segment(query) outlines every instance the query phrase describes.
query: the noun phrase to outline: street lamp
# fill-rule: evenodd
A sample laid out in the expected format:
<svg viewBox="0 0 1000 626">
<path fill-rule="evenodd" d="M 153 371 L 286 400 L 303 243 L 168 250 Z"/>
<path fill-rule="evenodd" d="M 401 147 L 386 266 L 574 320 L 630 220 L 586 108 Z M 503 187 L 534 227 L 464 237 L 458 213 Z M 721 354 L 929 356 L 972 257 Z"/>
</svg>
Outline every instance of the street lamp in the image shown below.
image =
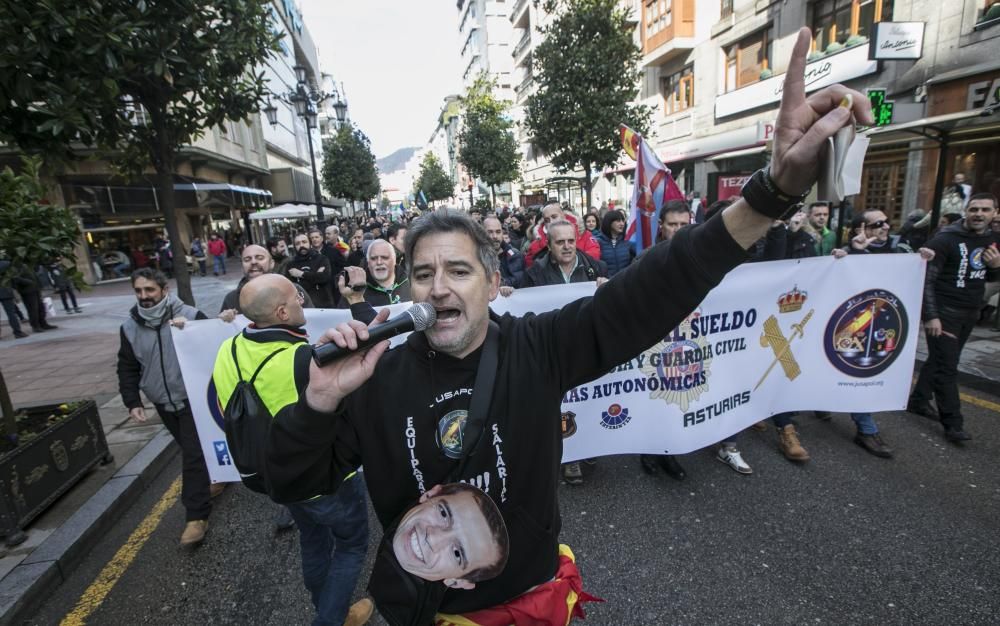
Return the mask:
<svg viewBox="0 0 1000 626">
<path fill-rule="evenodd" d="M 279 101 L 292 105 L 296 115 L 305 121 L 307 129 L 307 139 L 314 186 L 314 197 L 317 215 L 317 227 L 322 229 L 325 221 L 323 210 L 320 183 L 317 170 L 311 131 L 318 127 L 318 108 L 330 99 L 334 99 L 333 106 L 338 124 L 346 122 L 347 105 L 336 90 L 330 93 L 316 90 L 308 81 L 307 67 L 297 65 L 293 68 L 297 82 L 294 90 L 283 93 L 272 93 L 268 96 L 266 106 L 262 109 L 272 127 L 277 124 L 277 107 L 270 101 L 272 96 Z"/>
</svg>

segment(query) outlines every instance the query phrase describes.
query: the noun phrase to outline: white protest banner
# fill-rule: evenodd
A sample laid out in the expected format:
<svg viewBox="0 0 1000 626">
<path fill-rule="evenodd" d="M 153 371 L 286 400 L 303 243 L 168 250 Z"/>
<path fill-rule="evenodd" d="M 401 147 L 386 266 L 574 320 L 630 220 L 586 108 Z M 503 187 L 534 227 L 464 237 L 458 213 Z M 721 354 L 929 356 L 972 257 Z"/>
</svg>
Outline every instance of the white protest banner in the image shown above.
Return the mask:
<svg viewBox="0 0 1000 626">
<path fill-rule="evenodd" d="M 830 257 L 743 265 L 732 271 L 687 320 L 659 343 L 596 381 L 569 390 L 563 400 L 564 461 L 621 453 L 685 453 L 711 445 L 775 413 L 798 410 L 817 410 L 869 412 L 905 409 L 916 355 L 925 262 L 916 254 L 854 256 L 839 260 Z M 519 291 L 508 302 L 512 312 L 541 311 L 565 290 L 579 296 L 594 290 L 590 283 Z"/>
<path fill-rule="evenodd" d="M 852 256 L 838 261 L 830 257 L 743 265 L 730 273 L 689 318 L 654 346 L 596 380 L 568 391 L 563 398 L 564 461 L 621 453 L 684 453 L 711 445 L 778 411 L 818 410 L 870 412 L 905 409 L 915 359 L 925 264 L 917 254 Z M 206 319 L 172 332 L 212 481 L 238 481 L 221 428 L 221 413 L 210 379 L 218 347 L 243 326 Z M 565 303 L 594 293 L 594 282 L 519 290 L 492 303 L 493 311 L 518 315 L 557 309 Z M 310 337 L 348 318 L 348 311 L 306 310 Z M 393 315 L 408 306 L 394 305 Z"/>
</svg>

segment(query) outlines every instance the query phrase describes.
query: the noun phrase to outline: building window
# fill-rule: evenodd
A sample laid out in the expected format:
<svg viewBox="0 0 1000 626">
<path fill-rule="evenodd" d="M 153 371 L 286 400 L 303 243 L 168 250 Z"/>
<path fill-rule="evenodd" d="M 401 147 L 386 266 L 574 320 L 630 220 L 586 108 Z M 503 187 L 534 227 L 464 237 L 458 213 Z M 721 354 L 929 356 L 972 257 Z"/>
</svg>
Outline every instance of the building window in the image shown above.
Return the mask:
<svg viewBox="0 0 1000 626">
<path fill-rule="evenodd" d="M 725 91 L 728 92 L 756 82 L 761 79 L 761 75 L 764 70 L 769 70 L 771 66 L 771 58 L 772 38 L 771 29 L 766 29 L 750 36 L 724 50 L 725 56 Z"/>
<path fill-rule="evenodd" d="M 826 51 L 832 43 L 843 45 L 852 37 L 870 38 L 873 24 L 882 21 L 891 20 L 893 0 L 821 0 L 813 4 L 813 13 L 812 28 L 814 36 L 814 50 Z"/>
<path fill-rule="evenodd" d="M 670 26 L 672 22 L 672 0 L 653 0 L 647 2 L 645 10 L 646 26 L 646 37 L 649 38 Z"/>
<path fill-rule="evenodd" d="M 660 79 L 661 93 L 664 100 L 664 113 L 668 115 L 688 109 L 694 105 L 694 99 L 693 66 L 688 66 L 679 71 Z"/>
<path fill-rule="evenodd" d="M 721 0 L 721 18 L 725 19 L 729 17 L 733 14 L 733 0 Z"/>
</svg>

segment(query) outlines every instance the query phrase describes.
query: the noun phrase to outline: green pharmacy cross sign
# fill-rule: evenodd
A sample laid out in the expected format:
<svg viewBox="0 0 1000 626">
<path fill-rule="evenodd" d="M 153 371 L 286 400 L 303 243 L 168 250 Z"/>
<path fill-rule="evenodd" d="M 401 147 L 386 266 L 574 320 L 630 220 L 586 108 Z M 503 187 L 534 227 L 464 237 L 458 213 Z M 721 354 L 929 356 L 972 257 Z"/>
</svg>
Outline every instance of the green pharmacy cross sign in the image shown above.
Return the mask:
<svg viewBox="0 0 1000 626">
<path fill-rule="evenodd" d="M 868 95 L 871 105 L 873 114 L 875 121 L 874 126 L 879 127 L 891 124 L 893 115 L 894 102 L 885 100 L 885 89 L 873 89 L 868 91 Z"/>
</svg>

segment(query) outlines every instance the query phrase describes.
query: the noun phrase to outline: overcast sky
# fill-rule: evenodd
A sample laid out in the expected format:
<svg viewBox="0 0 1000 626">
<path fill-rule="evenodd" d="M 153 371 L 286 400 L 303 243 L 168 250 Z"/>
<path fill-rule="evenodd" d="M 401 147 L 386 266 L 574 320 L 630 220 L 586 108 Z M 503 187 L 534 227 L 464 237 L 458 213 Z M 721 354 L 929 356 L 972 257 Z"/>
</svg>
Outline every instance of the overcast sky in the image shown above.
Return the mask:
<svg viewBox="0 0 1000 626">
<path fill-rule="evenodd" d="M 351 119 L 369 136 L 376 157 L 381 158 L 402 147 L 423 145 L 431 136 L 445 96 L 461 90 L 461 74 L 456 2 L 451 0 L 300 0 L 304 21 L 319 50 L 322 71 L 333 75 L 337 82 L 343 82 L 349 103 Z"/>
</svg>

